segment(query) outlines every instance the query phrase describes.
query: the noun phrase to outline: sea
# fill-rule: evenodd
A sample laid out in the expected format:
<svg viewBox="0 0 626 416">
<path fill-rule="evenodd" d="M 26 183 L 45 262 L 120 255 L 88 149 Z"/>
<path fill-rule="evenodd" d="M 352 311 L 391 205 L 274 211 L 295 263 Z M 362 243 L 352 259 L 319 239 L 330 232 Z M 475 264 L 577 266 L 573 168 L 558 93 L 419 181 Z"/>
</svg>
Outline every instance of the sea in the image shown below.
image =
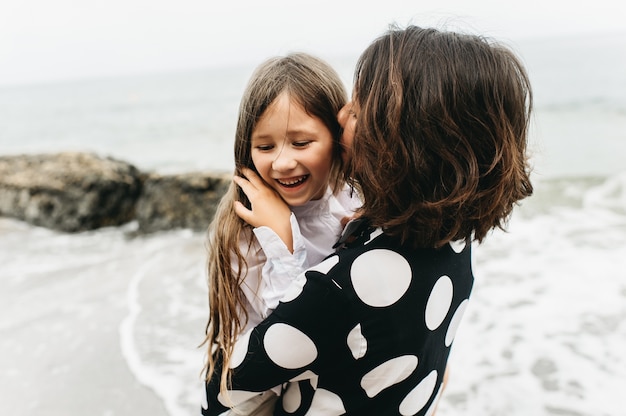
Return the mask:
<svg viewBox="0 0 626 416">
<path fill-rule="evenodd" d="M 436 415 L 497 416 L 626 416 L 626 102 L 626 33 L 523 39 L 509 42 L 528 68 L 535 95 L 530 147 L 535 195 L 519 203 L 505 230 L 494 230 L 482 244 L 474 246 L 474 292 L 450 356 L 450 378 Z M 207 317 L 206 253 L 204 233 L 184 229 L 137 236 L 135 223 L 69 235 L 6 218 L 0 218 L 0 414 L 25 415 L 153 415 L 176 416 L 199 414 L 204 331 Z M 131 162 L 142 170 L 169 173 L 203 170 L 231 172 L 233 140 L 239 101 L 254 65 L 0 87 L 0 155 L 85 150 Z M 326 59 L 338 70 L 350 91 L 355 55 Z"/>
</svg>

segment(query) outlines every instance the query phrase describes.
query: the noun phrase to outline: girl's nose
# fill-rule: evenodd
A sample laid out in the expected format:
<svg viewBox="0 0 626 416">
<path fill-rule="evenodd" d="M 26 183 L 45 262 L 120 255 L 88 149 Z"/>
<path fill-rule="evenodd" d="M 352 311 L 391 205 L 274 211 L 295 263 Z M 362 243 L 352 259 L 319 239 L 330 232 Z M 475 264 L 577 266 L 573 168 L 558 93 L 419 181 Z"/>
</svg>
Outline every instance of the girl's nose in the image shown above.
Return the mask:
<svg viewBox="0 0 626 416">
<path fill-rule="evenodd" d="M 296 168 L 298 162 L 293 156 L 291 150 L 285 145 L 280 151 L 272 163 L 272 169 L 279 172 L 283 172 L 291 170 Z"/>
</svg>

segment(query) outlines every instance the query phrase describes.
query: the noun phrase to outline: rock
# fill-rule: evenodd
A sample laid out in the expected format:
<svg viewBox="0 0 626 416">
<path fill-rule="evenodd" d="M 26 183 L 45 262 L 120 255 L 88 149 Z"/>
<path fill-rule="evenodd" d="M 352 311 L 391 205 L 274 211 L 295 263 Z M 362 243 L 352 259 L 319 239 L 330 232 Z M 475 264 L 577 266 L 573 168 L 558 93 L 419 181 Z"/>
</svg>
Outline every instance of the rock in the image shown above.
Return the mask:
<svg viewBox="0 0 626 416">
<path fill-rule="evenodd" d="M 135 204 L 141 190 L 141 175 L 137 168 L 130 164 L 110 158 L 104 158 L 92 154 L 67 152 L 55 154 L 10 156 L 0 157 L 0 215 L 14 217 L 36 225 L 69 232 L 88 230 L 106 226 L 119 225 L 133 219 Z"/>
<path fill-rule="evenodd" d="M 206 230 L 215 212 L 218 202 L 229 186 L 232 175 L 221 173 L 197 172 L 174 175 L 162 175 L 155 173 L 142 173 L 133 165 L 110 158 L 103 158 L 89 153 L 60 153 L 43 155 L 24 155 L 0 157 L 0 215 L 14 217 L 36 225 L 68 232 L 74 232 L 124 224 L 132 220 L 137 220 L 139 234 L 183 227 L 198 231 Z"/>
<path fill-rule="evenodd" d="M 139 225 L 139 231 L 144 233 L 177 228 L 187 228 L 197 231 L 205 231 L 214 215 L 218 203 L 230 184 L 232 175 L 203 172 L 194 172 L 183 174 L 166 176 L 153 173 L 147 176 L 144 181 L 142 194 L 137 202 L 135 217 Z"/>
</svg>

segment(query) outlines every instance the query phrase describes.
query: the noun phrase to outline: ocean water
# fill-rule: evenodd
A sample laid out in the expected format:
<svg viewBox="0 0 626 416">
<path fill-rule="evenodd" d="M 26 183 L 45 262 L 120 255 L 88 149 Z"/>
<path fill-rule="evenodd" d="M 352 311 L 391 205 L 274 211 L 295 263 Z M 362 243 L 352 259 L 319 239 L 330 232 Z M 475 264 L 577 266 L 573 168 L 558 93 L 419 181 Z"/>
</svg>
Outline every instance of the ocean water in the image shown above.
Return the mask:
<svg viewBox="0 0 626 416">
<path fill-rule="evenodd" d="M 623 395 L 626 381 L 626 75 L 626 35 L 585 38 L 539 39 L 511 43 L 526 61 L 535 91 L 535 115 L 532 132 L 535 195 L 522 203 L 511 218 L 507 232 L 495 231 L 475 251 L 476 286 L 455 342 L 450 361 L 451 376 L 437 415 L 524 415 L 623 416 Z M 5 217 L 0 220 L 0 414 L 107 415 L 142 414 L 180 416 L 199 413 L 203 352 L 200 348 L 207 313 L 204 234 L 181 230 L 135 237 L 135 224 L 70 235 L 35 227 Z M 232 167 L 231 147 L 239 99 L 252 68 L 227 68 L 201 71 L 4 88 L 0 90 L 0 154 L 74 150 L 93 151 L 132 162 L 142 169 L 169 172 L 203 169 L 229 171 Z M 349 85 L 354 56 L 333 63 Z"/>
</svg>

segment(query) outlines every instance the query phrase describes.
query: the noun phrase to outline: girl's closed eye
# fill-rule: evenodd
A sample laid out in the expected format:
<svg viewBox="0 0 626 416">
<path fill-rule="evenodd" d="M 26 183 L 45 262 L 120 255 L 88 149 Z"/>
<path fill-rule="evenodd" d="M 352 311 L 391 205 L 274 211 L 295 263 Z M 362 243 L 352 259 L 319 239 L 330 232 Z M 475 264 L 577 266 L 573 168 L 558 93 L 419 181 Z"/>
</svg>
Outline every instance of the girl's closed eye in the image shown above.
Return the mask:
<svg viewBox="0 0 626 416">
<path fill-rule="evenodd" d="M 292 144 L 295 147 L 300 148 L 308 146 L 311 142 L 311 140 L 300 140 L 302 141 L 297 141 Z"/>
<path fill-rule="evenodd" d="M 269 151 L 273 149 L 274 147 L 274 145 L 266 144 L 262 144 L 260 145 L 256 145 L 255 148 L 260 151 Z"/>
</svg>

